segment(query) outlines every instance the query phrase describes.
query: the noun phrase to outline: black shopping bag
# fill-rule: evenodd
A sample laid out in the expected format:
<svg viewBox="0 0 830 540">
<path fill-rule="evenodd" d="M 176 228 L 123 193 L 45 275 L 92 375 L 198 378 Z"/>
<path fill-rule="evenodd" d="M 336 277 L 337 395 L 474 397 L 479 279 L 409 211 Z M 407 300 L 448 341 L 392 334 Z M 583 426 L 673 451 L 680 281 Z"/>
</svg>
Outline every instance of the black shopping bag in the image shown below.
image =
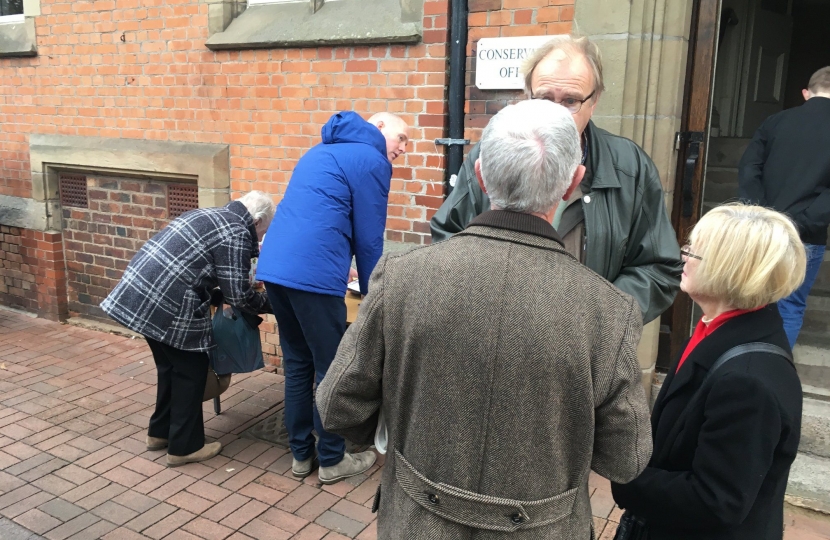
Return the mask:
<svg viewBox="0 0 830 540">
<path fill-rule="evenodd" d="M 221 305 L 216 311 L 212 323 L 214 340 L 217 345 L 210 353 L 213 368 L 218 376 L 233 373 L 248 373 L 264 367 L 261 340 L 258 326 L 262 322 L 262 318 L 256 315 L 246 313 L 234 307 L 229 307 L 224 309 Z"/>
</svg>

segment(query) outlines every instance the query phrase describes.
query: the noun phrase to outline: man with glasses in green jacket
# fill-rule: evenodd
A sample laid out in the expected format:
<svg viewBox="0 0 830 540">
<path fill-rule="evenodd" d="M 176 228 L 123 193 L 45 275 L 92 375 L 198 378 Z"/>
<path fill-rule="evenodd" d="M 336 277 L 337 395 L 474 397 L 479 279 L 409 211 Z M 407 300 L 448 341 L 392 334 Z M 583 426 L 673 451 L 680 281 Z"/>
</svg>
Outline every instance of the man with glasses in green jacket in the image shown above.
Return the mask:
<svg viewBox="0 0 830 540">
<path fill-rule="evenodd" d="M 678 243 L 665 208 L 662 187 L 656 167 L 644 151 L 633 142 L 596 127 L 590 120 L 603 89 L 601 56 L 598 47 L 586 38 L 558 36 L 536 51 L 525 64 L 525 90 L 531 99 L 545 99 L 562 105 L 571 112 L 581 135 L 585 176 L 574 194 L 560 205 L 552 223 L 564 240 L 566 249 L 580 261 L 637 300 L 645 323 L 654 320 L 671 305 L 679 289 L 681 266 Z M 433 242 L 441 241 L 464 229 L 473 218 L 490 208 L 489 198 L 479 187 L 474 171 L 480 148 L 477 144 L 471 151 L 459 172 L 454 189 L 430 222 Z"/>
</svg>

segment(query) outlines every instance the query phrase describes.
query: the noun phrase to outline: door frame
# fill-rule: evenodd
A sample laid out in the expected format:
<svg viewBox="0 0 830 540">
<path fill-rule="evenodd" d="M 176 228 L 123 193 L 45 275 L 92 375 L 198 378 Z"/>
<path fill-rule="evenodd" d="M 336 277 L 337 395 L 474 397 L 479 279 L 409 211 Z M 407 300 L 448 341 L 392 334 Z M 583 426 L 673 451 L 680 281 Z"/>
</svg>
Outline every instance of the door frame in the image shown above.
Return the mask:
<svg viewBox="0 0 830 540">
<path fill-rule="evenodd" d="M 701 216 L 706 157 L 707 153 L 720 21 L 721 0 L 695 0 L 693 4 L 680 132 L 677 137 L 677 165 L 671 219 L 680 245 L 685 243 L 692 228 Z M 692 302 L 688 295 L 680 291 L 670 310 L 663 314 L 661 324 L 668 332 L 662 332 L 657 363 L 658 367 L 668 368 L 677 356 L 691 332 Z"/>
</svg>

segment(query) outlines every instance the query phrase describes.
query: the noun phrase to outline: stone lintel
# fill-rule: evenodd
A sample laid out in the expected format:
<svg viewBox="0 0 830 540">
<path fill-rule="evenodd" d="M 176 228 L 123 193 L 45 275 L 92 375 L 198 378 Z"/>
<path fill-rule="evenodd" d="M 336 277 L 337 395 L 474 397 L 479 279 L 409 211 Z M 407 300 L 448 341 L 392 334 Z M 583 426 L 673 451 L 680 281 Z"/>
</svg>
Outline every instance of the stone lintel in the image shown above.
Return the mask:
<svg viewBox="0 0 830 540">
<path fill-rule="evenodd" d="M 0 24 L 0 57 L 28 57 L 37 56 L 37 47 L 35 25 L 35 19 L 32 17 L 26 17 L 19 21 L 8 23 Z"/>
<path fill-rule="evenodd" d="M 42 201 L 36 201 L 30 198 L 24 198 L 5 195 L 0 195 L 0 225 L 16 227 L 27 229 L 43 231 L 49 229 L 49 220 L 47 214 L 47 204 Z"/>
<path fill-rule="evenodd" d="M 206 45 L 211 50 L 295 47 L 312 47 L 338 45 L 396 43 L 418 43 L 422 36 L 421 17 L 415 18 L 416 12 L 422 12 L 422 3 L 411 0 L 378 0 L 371 2 L 360 0 L 327 1 L 317 13 L 313 13 L 308 2 L 253 5 L 232 21 L 225 31 L 214 34 L 207 40 Z"/>
<path fill-rule="evenodd" d="M 48 175 L 50 167 L 100 171 L 120 175 L 186 180 L 196 180 L 200 188 L 229 190 L 230 185 L 229 162 L 229 149 L 228 145 L 197 143 L 188 143 L 58 135 L 46 135 L 32 134 L 30 138 L 30 152 L 33 181 L 36 173 Z M 43 193 L 42 197 L 51 198 L 55 196 L 52 189 L 33 190 L 33 194 Z"/>
</svg>

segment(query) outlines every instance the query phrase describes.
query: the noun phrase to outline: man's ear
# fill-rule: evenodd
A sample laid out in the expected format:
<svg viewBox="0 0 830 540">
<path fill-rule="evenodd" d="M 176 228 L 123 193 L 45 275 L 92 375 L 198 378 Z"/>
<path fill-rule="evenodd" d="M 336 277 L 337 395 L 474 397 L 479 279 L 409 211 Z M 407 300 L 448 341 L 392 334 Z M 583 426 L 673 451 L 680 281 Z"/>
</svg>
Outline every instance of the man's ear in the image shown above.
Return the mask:
<svg viewBox="0 0 830 540">
<path fill-rule="evenodd" d="M 384 120 L 383 122 L 382 120 L 377 122 L 376 127 L 380 130 L 382 130 L 385 126 Z"/>
<path fill-rule="evenodd" d="M 478 183 L 483 193 L 487 194 L 486 186 L 485 187 L 481 170 L 481 160 L 479 157 L 475 162 L 474 168 Z"/>
<path fill-rule="evenodd" d="M 573 193 L 584 177 L 586 169 L 585 165 L 578 165 L 571 182 L 563 197 L 565 201 L 569 200 Z"/>
<path fill-rule="evenodd" d="M 803 89 L 802 91 L 802 95 L 805 101 L 809 100 L 812 96 L 813 98 L 812 92 L 808 89 Z"/>
</svg>

